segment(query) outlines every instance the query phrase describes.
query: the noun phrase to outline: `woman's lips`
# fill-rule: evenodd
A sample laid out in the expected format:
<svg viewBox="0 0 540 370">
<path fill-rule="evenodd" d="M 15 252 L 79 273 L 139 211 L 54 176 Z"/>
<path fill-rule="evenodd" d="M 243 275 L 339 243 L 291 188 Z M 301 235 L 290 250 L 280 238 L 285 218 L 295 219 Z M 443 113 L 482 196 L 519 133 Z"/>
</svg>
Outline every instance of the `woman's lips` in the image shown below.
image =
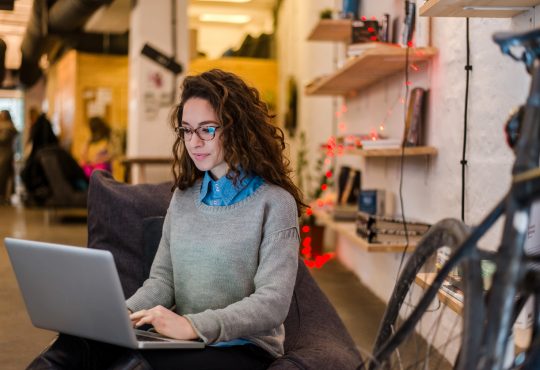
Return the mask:
<svg viewBox="0 0 540 370">
<path fill-rule="evenodd" d="M 193 153 L 192 155 L 194 159 L 199 160 L 197 161 L 203 160 L 210 155 L 208 154 L 199 154 Z"/>
</svg>

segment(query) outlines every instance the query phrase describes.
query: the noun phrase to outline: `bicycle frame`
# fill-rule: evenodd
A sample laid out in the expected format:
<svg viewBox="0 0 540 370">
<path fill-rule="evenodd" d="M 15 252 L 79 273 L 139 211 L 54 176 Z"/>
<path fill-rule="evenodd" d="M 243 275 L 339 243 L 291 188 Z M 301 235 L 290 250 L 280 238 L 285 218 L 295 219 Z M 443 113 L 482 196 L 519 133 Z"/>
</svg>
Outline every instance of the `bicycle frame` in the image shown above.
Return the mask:
<svg viewBox="0 0 540 370">
<path fill-rule="evenodd" d="M 463 261 L 469 265 L 479 264 L 482 253 L 477 247 L 477 242 L 493 225 L 502 214 L 506 215 L 501 243 L 497 251 L 493 254 L 497 267 L 490 290 L 486 296 L 485 313 L 482 306 L 473 307 L 465 301 L 463 314 L 464 320 L 477 320 L 482 326 L 482 333 L 476 337 L 471 333 L 462 333 L 480 347 L 479 353 L 471 356 L 462 356 L 468 349 L 463 347 L 458 360 L 457 368 L 467 370 L 474 368 L 478 370 L 489 369 L 498 370 L 502 369 L 510 332 L 516 316 L 515 297 L 519 286 L 526 286 L 524 280 L 527 272 L 524 262 L 524 244 L 529 226 L 530 208 L 533 201 L 540 198 L 540 170 L 539 166 L 540 148 L 540 52 L 535 38 L 529 45 L 523 58 L 532 77 L 529 94 L 524 110 L 520 136 L 515 148 L 516 158 L 512 169 L 513 179 L 511 187 L 504 199 L 475 227 L 467 238 L 453 253 L 424 294 L 411 314 L 392 336 L 382 328 L 375 347 L 380 349 L 374 354 L 374 361 L 370 365 L 370 369 L 374 369 L 400 345 L 414 328 L 437 294 L 443 282 L 453 268 Z M 532 341 L 540 344 L 540 307 L 537 303 Z M 470 270 L 468 279 L 478 282 L 478 265 Z M 502 40 L 497 40 L 503 51 L 508 54 L 512 39 L 505 44 Z M 540 31 L 532 35 L 540 40 Z M 522 299 L 518 308 L 524 304 Z M 470 360 L 461 361 L 466 357 Z"/>
<path fill-rule="evenodd" d="M 532 201 L 538 197 L 538 190 L 533 187 L 530 181 L 537 178 L 526 175 L 536 173 L 540 151 L 540 61 L 537 57 L 533 62 L 531 74 L 532 78 L 529 96 L 526 103 L 521 135 L 516 148 L 516 158 L 513 168 L 513 182 L 509 193 L 505 201 L 506 220 L 504 226 L 502 241 L 497 253 L 497 266 L 505 264 L 506 268 L 497 268 L 493 280 L 492 286 L 487 304 L 488 309 L 486 320 L 492 325 L 486 325 L 481 349 L 489 355 L 483 357 L 479 367 L 497 370 L 502 368 L 503 359 L 508 341 L 508 334 L 511 329 L 514 299 L 517 291 L 517 286 L 524 277 L 526 272 L 522 267 L 522 261 L 524 257 L 524 244 L 529 224 L 530 208 Z M 489 304 L 496 301 L 500 304 Z"/>
</svg>

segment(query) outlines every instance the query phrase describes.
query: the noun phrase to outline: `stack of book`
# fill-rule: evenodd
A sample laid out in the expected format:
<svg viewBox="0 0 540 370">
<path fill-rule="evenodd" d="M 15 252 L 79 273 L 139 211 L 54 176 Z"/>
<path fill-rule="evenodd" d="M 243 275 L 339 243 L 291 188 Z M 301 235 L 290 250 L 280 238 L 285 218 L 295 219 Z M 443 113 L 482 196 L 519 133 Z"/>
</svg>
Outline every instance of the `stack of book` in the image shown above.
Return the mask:
<svg viewBox="0 0 540 370">
<path fill-rule="evenodd" d="M 451 282 L 447 280 L 445 280 L 442 285 L 441 287 L 441 291 L 454 298 L 463 303 L 464 297 L 463 291 Z"/>
<path fill-rule="evenodd" d="M 402 140 L 394 139 L 379 139 L 375 140 L 362 140 L 361 145 L 362 143 L 362 149 L 366 150 L 375 149 L 391 149 L 400 148 L 402 144 Z"/>
<path fill-rule="evenodd" d="M 380 45 L 383 43 L 375 42 L 362 42 L 360 43 L 355 43 L 348 45 L 347 50 L 347 56 L 349 57 L 353 57 L 361 55 L 367 51 L 368 50 L 382 47 L 384 47 Z"/>
<path fill-rule="evenodd" d="M 430 226 L 428 223 L 406 221 L 407 230 L 406 232 L 402 219 L 388 216 L 377 216 L 365 212 L 359 211 L 357 215 L 356 226 L 357 234 L 369 243 L 387 243 L 385 244 L 405 243 L 407 234 L 410 243 L 415 243 L 419 241 L 428 230 Z"/>
</svg>

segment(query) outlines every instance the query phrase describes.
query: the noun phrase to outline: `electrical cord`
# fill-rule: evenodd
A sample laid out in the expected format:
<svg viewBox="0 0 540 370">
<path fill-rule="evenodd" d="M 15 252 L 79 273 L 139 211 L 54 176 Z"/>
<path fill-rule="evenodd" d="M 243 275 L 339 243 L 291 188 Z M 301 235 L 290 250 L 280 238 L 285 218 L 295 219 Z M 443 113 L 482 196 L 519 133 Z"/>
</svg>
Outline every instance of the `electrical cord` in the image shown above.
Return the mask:
<svg viewBox="0 0 540 370">
<path fill-rule="evenodd" d="M 404 131 L 403 139 L 401 144 L 400 167 L 399 194 L 399 198 L 402 216 L 402 222 L 405 235 L 405 247 L 402 253 L 396 276 L 396 280 L 398 279 L 404 262 L 405 256 L 408 250 L 409 246 L 409 238 L 404 206 L 403 189 L 404 166 L 405 158 L 405 138 L 406 132 Z M 405 68 L 405 87 L 404 110 L 404 126 L 406 130 L 407 110 L 407 104 L 409 93 L 409 75 L 410 53 L 411 44 L 409 42 L 406 49 Z"/>
<path fill-rule="evenodd" d="M 405 87 L 404 110 L 404 132 L 401 146 L 400 165 L 399 197 L 402 216 L 402 222 L 405 235 L 405 247 L 402 253 L 399 265 L 398 267 L 396 279 L 399 277 L 405 258 L 407 252 L 410 244 L 404 206 L 403 191 L 404 164 L 405 160 L 405 147 L 407 131 L 407 118 L 408 112 L 407 105 L 409 94 L 409 78 L 410 56 L 410 48 L 411 50 L 415 26 L 416 8 L 416 0 L 405 0 L 405 23 L 404 42 L 406 45 L 405 72 Z"/>
<path fill-rule="evenodd" d="M 466 72 L 465 100 L 464 109 L 464 124 L 463 141 L 462 158 L 460 162 L 462 169 L 461 199 L 461 220 L 465 223 L 465 179 L 467 162 L 466 155 L 467 134 L 468 126 L 468 111 L 469 91 L 470 73 L 472 72 L 473 68 L 470 62 L 470 43 L 469 22 L 469 18 L 466 18 L 466 64 L 465 68 Z"/>
</svg>

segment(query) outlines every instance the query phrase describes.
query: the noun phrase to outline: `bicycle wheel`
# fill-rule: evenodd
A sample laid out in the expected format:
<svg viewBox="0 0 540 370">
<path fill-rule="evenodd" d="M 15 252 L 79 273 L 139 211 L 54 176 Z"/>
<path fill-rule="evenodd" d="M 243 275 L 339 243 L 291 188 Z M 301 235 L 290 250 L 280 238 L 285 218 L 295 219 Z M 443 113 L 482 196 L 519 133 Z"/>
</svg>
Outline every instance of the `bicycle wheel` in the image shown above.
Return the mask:
<svg viewBox="0 0 540 370">
<path fill-rule="evenodd" d="M 368 368 L 399 369 L 451 369 L 460 361 L 460 368 L 468 368 L 469 364 L 474 363 L 476 355 L 475 351 L 479 346 L 481 330 L 465 330 L 463 336 L 460 328 L 481 325 L 483 310 L 469 310 L 466 305 L 463 311 L 463 318 L 448 308 L 447 304 L 440 302 L 436 292 L 440 286 L 436 281 L 426 283 L 433 284 L 430 308 L 418 310 L 416 303 L 423 294 L 423 289 L 414 282 L 418 276 L 431 277 L 436 276 L 434 259 L 439 248 L 446 246 L 455 251 L 469 235 L 469 229 L 462 222 L 454 219 L 445 219 L 432 226 L 409 259 L 402 272 L 391 296 L 373 349 L 374 357 Z M 464 255 L 456 260 L 461 260 L 465 280 L 469 282 L 463 286 L 464 301 L 474 305 L 483 306 L 482 289 L 479 257 Z M 463 352 L 458 356 L 462 343 L 466 343 Z"/>
</svg>

